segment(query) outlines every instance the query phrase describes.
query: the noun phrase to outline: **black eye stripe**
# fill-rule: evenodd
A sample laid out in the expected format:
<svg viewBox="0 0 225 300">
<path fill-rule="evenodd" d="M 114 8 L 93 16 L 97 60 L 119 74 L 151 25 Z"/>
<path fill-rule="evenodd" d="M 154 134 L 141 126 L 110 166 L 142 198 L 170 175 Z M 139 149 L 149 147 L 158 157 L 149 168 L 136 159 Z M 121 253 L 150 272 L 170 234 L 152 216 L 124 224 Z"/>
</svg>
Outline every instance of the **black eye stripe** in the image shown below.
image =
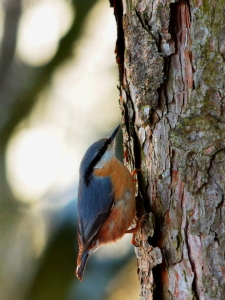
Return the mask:
<svg viewBox="0 0 225 300">
<path fill-rule="evenodd" d="M 84 179 L 87 186 L 90 182 L 92 173 L 95 166 L 100 160 L 102 156 L 103 156 L 107 149 L 109 144 L 110 144 L 111 140 L 110 139 L 106 139 L 105 143 L 102 148 L 100 148 L 97 154 L 91 162 L 87 169 L 86 170 L 84 175 Z"/>
</svg>

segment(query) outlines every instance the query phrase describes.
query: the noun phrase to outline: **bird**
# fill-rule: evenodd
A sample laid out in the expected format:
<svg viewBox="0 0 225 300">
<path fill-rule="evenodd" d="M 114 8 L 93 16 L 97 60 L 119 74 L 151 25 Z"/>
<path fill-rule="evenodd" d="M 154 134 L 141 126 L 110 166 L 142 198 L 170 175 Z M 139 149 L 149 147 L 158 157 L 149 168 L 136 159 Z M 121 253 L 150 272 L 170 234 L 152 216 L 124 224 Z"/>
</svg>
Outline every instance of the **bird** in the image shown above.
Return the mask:
<svg viewBox="0 0 225 300">
<path fill-rule="evenodd" d="M 82 281 L 84 272 L 88 258 L 101 245 L 114 242 L 121 238 L 125 233 L 132 232 L 132 229 L 129 229 L 135 217 L 136 211 L 135 188 L 133 177 L 129 171 L 115 156 L 115 139 L 120 128 L 119 124 L 108 138 L 104 138 L 97 141 L 90 146 L 85 153 L 80 165 L 79 174 L 78 201 L 77 205 L 78 217 L 78 239 L 79 251 L 77 259 L 77 267 L 75 273 L 78 279 Z"/>
</svg>

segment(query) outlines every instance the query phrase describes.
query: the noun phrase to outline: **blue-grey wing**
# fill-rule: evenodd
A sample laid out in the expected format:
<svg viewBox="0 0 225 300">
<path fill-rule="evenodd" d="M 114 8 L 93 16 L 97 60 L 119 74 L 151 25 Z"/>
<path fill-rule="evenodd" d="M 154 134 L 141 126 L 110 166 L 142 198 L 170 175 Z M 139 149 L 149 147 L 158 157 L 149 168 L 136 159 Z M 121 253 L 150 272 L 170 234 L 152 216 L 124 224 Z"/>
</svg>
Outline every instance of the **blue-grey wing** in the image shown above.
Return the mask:
<svg viewBox="0 0 225 300">
<path fill-rule="evenodd" d="M 85 248 L 89 246 L 92 243 L 93 239 L 99 230 L 103 222 L 106 220 L 110 213 L 114 200 L 113 187 L 111 181 L 109 177 L 96 177 L 91 178 L 89 183 L 87 186 L 85 182 L 81 177 L 79 184 L 78 197 L 78 214 L 79 220 L 78 233 L 83 245 L 85 245 Z"/>
</svg>

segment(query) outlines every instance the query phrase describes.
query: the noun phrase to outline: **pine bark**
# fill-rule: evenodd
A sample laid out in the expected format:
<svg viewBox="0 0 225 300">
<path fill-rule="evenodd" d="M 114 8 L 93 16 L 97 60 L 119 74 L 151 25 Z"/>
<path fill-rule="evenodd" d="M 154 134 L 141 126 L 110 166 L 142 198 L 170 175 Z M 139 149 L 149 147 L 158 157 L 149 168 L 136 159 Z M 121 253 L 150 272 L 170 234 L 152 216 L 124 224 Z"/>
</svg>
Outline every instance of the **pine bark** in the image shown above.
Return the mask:
<svg viewBox="0 0 225 300">
<path fill-rule="evenodd" d="M 140 295 L 142 300 L 153 299 L 206 300 L 225 299 L 225 205 L 224 201 L 225 189 L 225 6 L 224 0 L 211 1 L 207 0 L 182 0 L 178 1 L 166 0 L 112 0 L 111 4 L 114 8 L 118 31 L 118 37 L 116 45 L 116 53 L 120 79 L 120 105 L 122 114 L 125 160 L 132 169 L 141 169 L 138 178 L 137 212 L 139 216 L 145 211 L 152 212 L 154 218 L 150 215 L 150 222 L 139 230 L 135 240 L 141 245 L 136 250 L 138 264 L 137 268 L 141 287 Z"/>
</svg>

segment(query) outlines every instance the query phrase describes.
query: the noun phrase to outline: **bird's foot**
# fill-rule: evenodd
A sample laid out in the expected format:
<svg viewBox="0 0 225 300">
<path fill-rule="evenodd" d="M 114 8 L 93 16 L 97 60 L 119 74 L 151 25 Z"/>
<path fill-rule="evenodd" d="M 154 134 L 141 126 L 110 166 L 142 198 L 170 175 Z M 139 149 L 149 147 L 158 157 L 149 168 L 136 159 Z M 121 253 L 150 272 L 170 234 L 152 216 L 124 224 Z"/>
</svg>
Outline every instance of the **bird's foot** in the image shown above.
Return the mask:
<svg viewBox="0 0 225 300">
<path fill-rule="evenodd" d="M 127 230 L 126 233 L 132 233 L 133 235 L 131 242 L 135 247 L 140 247 L 142 246 L 135 241 L 135 236 L 137 232 L 141 227 L 141 224 L 144 222 L 148 221 L 148 214 L 144 214 L 142 217 L 137 220 L 136 225 L 135 227 Z"/>
</svg>

